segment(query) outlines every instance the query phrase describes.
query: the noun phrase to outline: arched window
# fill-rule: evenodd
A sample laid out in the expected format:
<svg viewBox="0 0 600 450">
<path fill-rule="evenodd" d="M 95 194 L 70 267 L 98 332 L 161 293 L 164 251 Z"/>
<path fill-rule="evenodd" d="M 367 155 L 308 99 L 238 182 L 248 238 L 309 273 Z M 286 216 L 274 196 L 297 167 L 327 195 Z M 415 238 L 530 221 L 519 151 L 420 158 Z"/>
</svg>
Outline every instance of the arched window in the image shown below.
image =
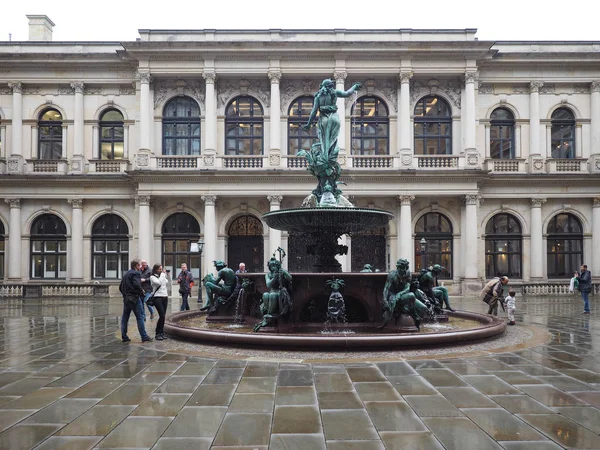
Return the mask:
<svg viewBox="0 0 600 450">
<path fill-rule="evenodd" d="M 370 264 L 374 270 L 378 269 L 383 272 L 387 271 L 387 262 L 386 258 L 387 248 L 387 227 L 382 227 L 363 231 L 359 233 L 352 233 L 350 247 L 351 245 L 351 272 L 359 272 L 363 269 L 365 264 Z"/>
<path fill-rule="evenodd" d="M 187 213 L 176 213 L 169 216 L 162 225 L 162 258 L 163 268 L 171 270 L 171 276 L 174 277 L 179 273 L 181 264 L 186 263 L 188 268 L 196 279 L 200 278 L 201 268 L 201 255 L 197 252 L 191 253 L 191 243 L 196 243 L 200 237 L 200 227 L 198 222 L 194 217 Z M 208 239 L 215 239 L 215 236 L 209 236 Z"/>
<path fill-rule="evenodd" d="M 516 157 L 515 152 L 515 132 L 514 134 L 515 124 L 514 115 L 508 109 L 502 108 L 498 108 L 492 112 L 490 126 L 490 157 L 496 159 L 512 159 Z"/>
<path fill-rule="evenodd" d="M 436 96 L 427 96 L 419 100 L 416 105 L 414 113 L 414 129 L 415 151 L 415 155 L 444 155 L 452 153 L 452 120 L 450 108 L 448 104 L 443 98 Z"/>
<path fill-rule="evenodd" d="M 513 215 L 505 213 L 501 213 L 493 216 L 488 222 L 486 226 L 485 250 L 486 256 L 486 277 L 490 278 L 503 276 L 507 276 L 513 278 L 521 278 L 522 242 L 521 226 L 517 220 Z"/>
<path fill-rule="evenodd" d="M 578 218 L 571 214 L 567 213 L 556 214 L 550 221 L 547 230 L 547 273 L 549 278 L 556 277 L 571 277 L 574 272 L 578 271 L 583 261 L 583 228 Z"/>
<path fill-rule="evenodd" d="M 232 100 L 226 108 L 225 117 L 226 138 L 225 155 L 263 155 L 263 109 L 257 100 L 252 97 L 246 96 L 239 96 Z"/>
<path fill-rule="evenodd" d="M 124 159 L 124 118 L 121 112 L 115 109 L 108 109 L 101 114 L 100 121 L 100 159 L 107 160 Z"/>
<path fill-rule="evenodd" d="M 435 264 L 440 264 L 445 268 L 439 278 L 452 278 L 452 247 L 453 237 L 451 224 L 447 217 L 439 213 L 427 213 L 418 220 L 415 227 L 415 270 L 431 266 Z M 421 240 L 425 238 L 424 244 L 423 252 L 421 248 Z"/>
<path fill-rule="evenodd" d="M 195 100 L 186 96 L 172 98 L 165 106 L 163 112 L 163 155 L 172 156 L 181 156 L 200 155 L 200 108 Z"/>
<path fill-rule="evenodd" d="M 389 154 L 389 123 L 388 110 L 385 104 L 381 99 L 371 96 L 366 97 L 361 97 L 353 107 L 351 119 L 352 128 L 351 135 L 352 138 L 351 149 L 351 155 L 385 155 Z"/>
<path fill-rule="evenodd" d="M 244 262 L 248 271 L 253 272 L 263 272 L 265 260 L 264 255 L 263 228 L 262 222 L 254 216 L 250 215 L 245 215 L 237 218 L 230 225 L 228 231 L 229 238 L 228 243 L 228 258 L 227 263 L 232 269 L 237 270 L 240 262 Z"/>
<path fill-rule="evenodd" d="M 566 108 L 558 108 L 552 113 L 551 120 L 551 140 L 552 158 L 575 158 L 575 118 L 572 112 Z"/>
<path fill-rule="evenodd" d="M 67 272 L 67 250 L 66 227 L 64 223 L 58 216 L 51 214 L 45 214 L 40 216 L 33 222 L 30 235 L 31 255 L 31 277 L 39 279 L 62 279 L 66 278 Z"/>
<path fill-rule="evenodd" d="M 5 254 L 5 229 L 4 225 L 1 221 L 0 223 L 0 279 L 4 279 Z"/>
<path fill-rule="evenodd" d="M 47 109 L 40 114 L 38 122 L 38 159 L 43 160 L 54 160 L 62 158 L 62 139 L 63 135 L 62 120 L 62 114 L 55 109 Z"/>
<path fill-rule="evenodd" d="M 98 218 L 94 223 L 92 229 L 92 278 L 97 279 L 119 279 L 129 268 L 129 248 L 128 227 L 124 220 L 116 214 L 105 214 Z"/>
<path fill-rule="evenodd" d="M 311 146 L 318 141 L 317 132 L 317 127 L 312 127 L 308 130 L 304 130 L 300 127 L 307 122 L 313 107 L 314 98 L 310 96 L 304 96 L 297 99 L 290 107 L 288 113 L 288 155 L 296 155 L 299 150 L 310 150 Z"/>
</svg>

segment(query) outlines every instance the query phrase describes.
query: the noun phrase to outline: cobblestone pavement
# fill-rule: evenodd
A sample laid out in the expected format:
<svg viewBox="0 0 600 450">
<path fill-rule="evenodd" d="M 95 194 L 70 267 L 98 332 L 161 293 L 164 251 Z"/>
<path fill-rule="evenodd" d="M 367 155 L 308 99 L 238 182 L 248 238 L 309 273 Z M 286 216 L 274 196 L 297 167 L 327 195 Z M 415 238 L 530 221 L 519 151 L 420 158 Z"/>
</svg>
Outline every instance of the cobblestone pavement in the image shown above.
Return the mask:
<svg viewBox="0 0 600 450">
<path fill-rule="evenodd" d="M 580 315 L 583 306 L 579 297 L 569 296 L 558 298 L 518 298 L 517 327 L 508 327 L 504 346 L 484 344 L 421 351 L 332 354 L 302 354 L 300 359 L 292 352 L 245 355 L 238 351 L 166 341 L 144 344 L 120 342 L 119 326 L 120 300 L 0 300 L 0 449 L 78 450 L 100 448 L 308 450 L 451 449 L 517 449 L 600 448 L 600 310 L 592 299 L 592 315 Z M 454 299 L 453 307 L 482 312 L 485 306 L 473 299 Z M 176 301 L 170 304 L 173 311 L 179 308 Z M 133 320 L 129 324 L 130 332 L 136 328 Z"/>
</svg>

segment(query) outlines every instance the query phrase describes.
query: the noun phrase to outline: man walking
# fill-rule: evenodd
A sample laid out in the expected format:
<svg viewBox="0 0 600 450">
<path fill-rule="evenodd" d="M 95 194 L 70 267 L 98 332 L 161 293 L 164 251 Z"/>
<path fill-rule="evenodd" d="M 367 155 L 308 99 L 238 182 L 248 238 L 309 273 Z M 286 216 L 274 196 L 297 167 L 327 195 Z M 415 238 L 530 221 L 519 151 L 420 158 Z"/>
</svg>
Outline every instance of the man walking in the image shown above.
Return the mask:
<svg viewBox="0 0 600 450">
<path fill-rule="evenodd" d="M 155 318 L 154 314 L 154 310 L 151 305 L 147 305 L 147 302 L 153 291 L 151 285 L 150 277 L 151 275 L 151 270 L 148 265 L 147 261 L 142 259 L 141 262 L 141 281 L 142 287 L 145 293 L 140 299 L 142 303 L 141 309 L 142 313 L 142 317 L 145 322 L 146 317 L 144 305 L 146 305 L 151 315 L 150 318 L 151 320 Z"/>
<path fill-rule="evenodd" d="M 188 298 L 191 292 L 191 287 L 193 286 L 194 278 L 192 274 L 188 270 L 186 263 L 181 263 L 181 271 L 177 278 L 177 282 L 179 285 L 179 292 L 182 297 L 182 301 L 180 311 L 191 310 L 188 302 Z"/>
<path fill-rule="evenodd" d="M 496 316 L 498 315 L 498 303 L 503 301 L 503 288 L 509 281 L 508 277 L 504 276 L 499 278 L 495 278 L 489 281 L 480 293 L 480 299 L 489 305 L 488 314 Z"/>
<path fill-rule="evenodd" d="M 141 284 L 141 272 L 140 274 L 141 262 L 138 258 L 131 261 L 130 270 L 123 276 L 119 289 L 123 297 L 123 311 L 121 319 L 121 326 L 122 342 L 131 342 L 127 334 L 128 323 L 132 310 L 136 318 L 138 330 L 143 342 L 149 342 L 153 340 L 146 332 L 144 322 L 141 313 L 143 306 L 139 299 L 145 294 Z"/>
<path fill-rule="evenodd" d="M 587 270 L 587 265 L 583 264 L 580 268 L 580 273 L 575 272 L 574 275 L 577 279 L 579 284 L 579 290 L 583 299 L 584 303 L 584 310 L 581 314 L 590 314 L 589 295 L 592 285 L 591 274 L 589 270 Z"/>
</svg>

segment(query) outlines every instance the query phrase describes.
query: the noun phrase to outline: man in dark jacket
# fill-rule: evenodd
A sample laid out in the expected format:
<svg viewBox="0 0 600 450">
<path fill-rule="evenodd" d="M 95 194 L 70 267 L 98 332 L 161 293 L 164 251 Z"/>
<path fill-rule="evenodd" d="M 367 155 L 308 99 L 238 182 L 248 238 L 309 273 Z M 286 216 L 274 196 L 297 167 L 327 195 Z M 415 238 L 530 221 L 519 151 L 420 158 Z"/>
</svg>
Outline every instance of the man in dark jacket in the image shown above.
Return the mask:
<svg viewBox="0 0 600 450">
<path fill-rule="evenodd" d="M 178 276 L 176 281 L 179 285 L 179 292 L 182 297 L 182 301 L 180 311 L 190 310 L 188 300 L 194 280 L 192 273 L 188 269 L 186 263 L 181 263 L 181 271 Z"/>
<path fill-rule="evenodd" d="M 152 306 L 146 304 L 153 291 L 151 286 L 150 277 L 152 272 L 146 260 L 141 259 L 141 284 L 145 294 L 140 300 L 142 303 L 141 312 L 142 310 L 142 317 L 145 322 L 146 316 L 144 306 L 145 305 L 148 309 L 151 315 L 150 320 L 154 319 L 154 311 Z"/>
<path fill-rule="evenodd" d="M 579 290 L 584 301 L 584 310 L 582 314 L 590 314 L 589 295 L 591 291 L 592 285 L 591 274 L 589 270 L 587 270 L 587 265 L 583 264 L 580 268 L 580 273 L 575 272 L 574 276 L 577 277 L 579 284 Z"/>
<path fill-rule="evenodd" d="M 121 330 L 123 343 L 131 341 L 127 334 L 128 323 L 132 310 L 136 318 L 138 330 L 143 342 L 148 342 L 153 340 L 146 332 L 143 319 L 141 313 L 143 306 L 140 301 L 140 297 L 143 297 L 144 293 L 141 283 L 141 272 L 140 274 L 141 262 L 138 258 L 131 261 L 130 269 L 123 277 L 119 289 L 123 297 L 123 312 L 121 320 Z"/>
</svg>

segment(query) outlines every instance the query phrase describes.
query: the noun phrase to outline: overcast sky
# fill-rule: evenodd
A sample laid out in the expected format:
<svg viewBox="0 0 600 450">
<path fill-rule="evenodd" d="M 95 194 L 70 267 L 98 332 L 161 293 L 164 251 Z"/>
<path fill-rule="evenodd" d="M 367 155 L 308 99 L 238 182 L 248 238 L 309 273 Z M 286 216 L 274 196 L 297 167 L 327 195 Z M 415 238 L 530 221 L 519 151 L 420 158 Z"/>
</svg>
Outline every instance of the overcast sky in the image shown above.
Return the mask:
<svg viewBox="0 0 600 450">
<path fill-rule="evenodd" d="M 0 18 L 0 40 L 8 40 L 11 32 L 13 41 L 28 40 L 28 32 L 26 14 L 45 14 L 55 23 L 53 41 L 118 41 L 135 40 L 138 36 L 137 29 L 185 29 L 310 28 L 477 28 L 480 40 L 600 40 L 600 30 L 593 0 L 573 0 L 560 2 L 523 0 L 476 1 L 472 0 L 427 0 L 404 2 L 399 0 L 333 1 L 214 0 L 175 0 L 169 1 L 141 0 L 62 0 L 53 3 L 47 0 L 4 0 Z"/>
</svg>

